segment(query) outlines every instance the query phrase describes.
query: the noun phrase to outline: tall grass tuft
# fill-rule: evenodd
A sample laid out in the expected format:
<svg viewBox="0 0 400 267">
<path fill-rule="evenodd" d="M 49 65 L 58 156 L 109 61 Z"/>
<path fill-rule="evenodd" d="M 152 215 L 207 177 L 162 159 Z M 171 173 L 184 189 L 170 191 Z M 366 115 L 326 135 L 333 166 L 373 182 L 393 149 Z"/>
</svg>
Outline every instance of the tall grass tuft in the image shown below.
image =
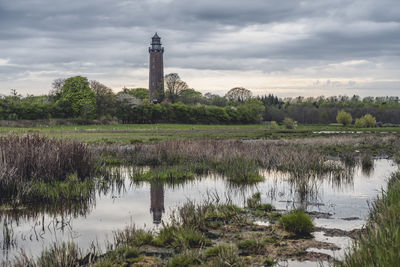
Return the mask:
<svg viewBox="0 0 400 267">
<path fill-rule="evenodd" d="M 34 261 L 25 254 L 23 254 L 17 258 L 13 263 L 14 266 L 21 267 L 51 266 L 81 266 L 85 265 L 83 262 L 83 258 L 80 251 L 77 246 L 73 243 L 63 243 L 59 245 L 55 244 L 51 247 L 42 252 L 40 256 Z M 93 260 L 95 256 L 89 253 L 85 263 L 90 264 Z"/>
<path fill-rule="evenodd" d="M 291 232 L 297 235 L 306 236 L 310 235 L 314 227 L 312 220 L 310 216 L 304 212 L 300 210 L 295 210 L 286 215 L 284 215 L 279 219 L 279 223 L 286 231 Z"/>
</svg>

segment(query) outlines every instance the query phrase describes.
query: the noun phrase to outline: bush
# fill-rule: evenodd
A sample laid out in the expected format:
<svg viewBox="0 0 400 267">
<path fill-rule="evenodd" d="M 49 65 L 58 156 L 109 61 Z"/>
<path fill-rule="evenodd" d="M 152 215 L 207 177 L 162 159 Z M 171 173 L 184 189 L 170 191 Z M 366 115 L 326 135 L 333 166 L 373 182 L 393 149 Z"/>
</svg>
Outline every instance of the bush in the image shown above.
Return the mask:
<svg viewBox="0 0 400 267">
<path fill-rule="evenodd" d="M 270 126 L 269 124 L 269 129 L 270 129 L 274 130 L 279 129 L 279 126 L 277 122 L 275 121 L 271 121 Z"/>
<path fill-rule="evenodd" d="M 292 119 L 293 118 L 286 117 L 283 121 L 283 125 L 288 129 L 295 129 L 297 126 L 297 122 Z"/>
<path fill-rule="evenodd" d="M 338 123 L 342 124 L 344 126 L 350 125 L 351 124 L 353 120 L 351 114 L 348 113 L 343 110 L 340 110 L 337 115 L 336 119 Z"/>
<path fill-rule="evenodd" d="M 366 127 L 375 127 L 376 125 L 376 118 L 374 117 L 370 114 L 365 114 L 367 115 L 363 116 L 363 118 L 365 122 Z"/>
<path fill-rule="evenodd" d="M 367 114 L 362 117 L 355 120 L 355 126 L 358 128 L 362 128 L 369 127 L 367 128 L 374 127 L 377 125 L 375 117 L 374 118 L 371 114 Z"/>
<path fill-rule="evenodd" d="M 357 118 L 355 121 L 355 127 L 360 128 L 364 128 L 366 127 L 366 123 L 364 119 L 362 118 Z"/>
<path fill-rule="evenodd" d="M 310 216 L 304 212 L 300 210 L 298 210 L 290 213 L 286 215 L 284 215 L 280 218 L 279 223 L 286 231 L 294 233 L 297 235 L 310 235 L 310 234 L 314 227 L 312 220 Z"/>
</svg>

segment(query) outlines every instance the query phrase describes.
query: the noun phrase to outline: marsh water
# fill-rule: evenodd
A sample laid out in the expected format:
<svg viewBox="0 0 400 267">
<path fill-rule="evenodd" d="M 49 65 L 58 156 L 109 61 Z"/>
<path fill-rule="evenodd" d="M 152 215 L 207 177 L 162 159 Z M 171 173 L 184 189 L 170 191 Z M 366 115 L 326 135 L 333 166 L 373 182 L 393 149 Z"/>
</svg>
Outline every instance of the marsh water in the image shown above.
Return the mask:
<svg viewBox="0 0 400 267">
<path fill-rule="evenodd" d="M 0 261 L 12 259 L 22 249 L 29 255 L 38 255 L 45 247 L 50 245 L 54 242 L 67 241 L 74 241 L 83 249 L 88 249 L 93 242 L 104 248 L 107 240 L 112 241 L 113 232 L 126 226 L 133 224 L 140 228 L 144 228 L 157 230 L 163 222 L 168 222 L 170 216 L 175 208 L 190 200 L 201 203 L 207 198 L 218 198 L 223 202 L 227 200 L 244 207 L 247 198 L 256 192 L 261 193 L 263 203 L 271 203 L 279 210 L 289 210 L 300 207 L 323 215 L 314 219 L 316 226 L 327 228 L 336 228 L 347 230 L 361 228 L 365 222 L 369 212 L 369 203 L 374 199 L 386 185 L 391 173 L 398 169 L 390 159 L 374 159 L 372 169 L 363 170 L 360 165 L 349 169 L 347 178 L 338 180 L 330 176 L 312 178 L 307 185 L 299 186 L 290 179 L 290 175 L 282 172 L 261 170 L 260 172 L 266 180 L 254 185 L 234 185 L 229 183 L 223 177 L 216 175 L 203 176 L 179 185 L 171 185 L 156 183 L 132 183 L 130 178 L 131 168 L 121 167 L 113 171 L 120 173 L 122 184 L 97 192 L 92 201 L 79 208 L 67 206 L 56 209 L 34 209 L 15 211 L 0 211 L 0 218 L 0 247 L 2 251 L 0 255 Z M 323 232 L 316 232 L 314 237 L 320 240 L 335 243 L 344 248 L 350 244 L 349 237 L 335 240 L 325 237 Z M 342 249 L 333 256 L 339 257 L 344 253 Z M 259 221 L 258 223 L 268 223 L 268 221 Z"/>
</svg>

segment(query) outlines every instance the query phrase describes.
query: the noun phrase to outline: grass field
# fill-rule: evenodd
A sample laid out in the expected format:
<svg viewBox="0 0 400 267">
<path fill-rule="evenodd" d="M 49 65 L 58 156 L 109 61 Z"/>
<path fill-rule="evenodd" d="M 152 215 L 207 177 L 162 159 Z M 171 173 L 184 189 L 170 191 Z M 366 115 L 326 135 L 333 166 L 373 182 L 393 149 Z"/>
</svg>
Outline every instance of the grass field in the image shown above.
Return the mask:
<svg viewBox="0 0 400 267">
<path fill-rule="evenodd" d="M 278 129 L 273 129 L 268 125 L 261 124 L 239 125 L 208 125 L 186 124 L 117 124 L 113 125 L 93 125 L 61 126 L 21 127 L 0 127 L 0 135 L 6 135 L 10 133 L 23 134 L 27 133 L 59 138 L 72 139 L 91 144 L 131 144 L 140 142 L 147 143 L 169 140 L 180 139 L 256 139 L 263 138 L 270 139 L 293 138 L 316 136 L 331 134 L 344 134 L 371 133 L 387 134 L 400 133 L 400 127 L 365 128 L 343 127 L 339 125 L 299 125 L 296 129 L 292 130 L 285 129 L 282 125 Z M 340 133 L 318 133 L 322 131 L 342 132 Z"/>
</svg>

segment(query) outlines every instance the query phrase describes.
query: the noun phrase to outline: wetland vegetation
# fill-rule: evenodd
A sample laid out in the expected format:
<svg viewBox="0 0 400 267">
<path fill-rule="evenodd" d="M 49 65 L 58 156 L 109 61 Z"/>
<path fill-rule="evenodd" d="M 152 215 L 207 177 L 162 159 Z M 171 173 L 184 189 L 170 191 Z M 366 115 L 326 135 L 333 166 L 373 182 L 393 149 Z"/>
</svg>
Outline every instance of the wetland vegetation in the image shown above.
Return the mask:
<svg viewBox="0 0 400 267">
<path fill-rule="evenodd" d="M 321 182 L 339 188 L 346 184 L 352 184 L 355 169 L 360 168 L 366 176 L 374 170 L 374 158 L 381 157 L 399 159 L 400 140 L 396 134 L 350 134 L 294 138 L 246 140 L 225 139 L 219 140 L 182 138 L 155 142 L 140 141 L 127 144 L 123 141 L 119 144 L 88 144 L 69 139 L 61 139 L 55 136 L 49 137 L 40 134 L 26 135 L 14 134 L 0 137 L 2 173 L 0 177 L 1 195 L 0 217 L 3 229 L 3 252 L 18 246 L 12 223 L 23 218 L 43 218 L 42 228 L 47 218 L 85 217 L 96 204 L 96 195 L 109 193 L 117 199 L 131 186 L 150 186 L 152 221 L 159 226 L 155 229 L 140 228 L 133 223 L 124 229 L 115 231 L 113 238 L 105 244 L 79 247 L 73 240 L 55 243 L 34 256 L 29 254 L 29 250 L 13 260 L 7 258 L 5 263 L 20 266 L 60 266 L 83 265 L 108 266 L 117 264 L 126 265 L 186 266 L 190 265 L 241 266 L 260 264 L 271 266 L 278 262 L 290 260 L 336 262 L 335 257 L 311 249 L 340 250 L 335 244 L 318 240 L 313 237 L 315 231 L 325 230 L 314 221 L 331 215 L 306 207 L 324 205 L 318 202 Z M 160 214 L 164 213 L 164 186 L 177 186 L 186 187 L 187 183 L 205 180 L 224 179 L 227 187 L 238 188 L 245 191 L 265 182 L 266 174 L 275 172 L 283 174 L 292 194 L 285 209 L 278 208 L 269 201 L 265 202 L 265 194 L 258 191 L 245 197 L 243 204 L 233 203 L 230 195 L 222 195 L 228 199 L 222 202 L 219 195 L 208 191 L 200 203 L 189 200 L 175 208 L 164 221 Z M 367 230 L 354 246 L 352 254 L 347 255 L 341 265 L 358 266 L 355 259 L 362 258 L 372 249 L 371 241 L 376 230 Z M 386 192 L 374 206 L 366 229 L 374 227 L 380 211 L 387 216 L 397 210 L 393 208 L 386 212 L 382 205 L 390 206 Z M 120 165 L 127 166 L 129 181 L 123 180 Z M 358 236 L 359 231 L 353 232 L 341 230 L 346 236 Z M 390 244 L 394 241 L 384 237 L 385 241 L 373 241 Z M 162 200 L 154 200 L 157 194 L 162 194 Z M 68 223 L 62 222 L 63 227 L 70 227 Z M 396 178 L 392 178 L 391 185 L 395 185 Z"/>
</svg>

